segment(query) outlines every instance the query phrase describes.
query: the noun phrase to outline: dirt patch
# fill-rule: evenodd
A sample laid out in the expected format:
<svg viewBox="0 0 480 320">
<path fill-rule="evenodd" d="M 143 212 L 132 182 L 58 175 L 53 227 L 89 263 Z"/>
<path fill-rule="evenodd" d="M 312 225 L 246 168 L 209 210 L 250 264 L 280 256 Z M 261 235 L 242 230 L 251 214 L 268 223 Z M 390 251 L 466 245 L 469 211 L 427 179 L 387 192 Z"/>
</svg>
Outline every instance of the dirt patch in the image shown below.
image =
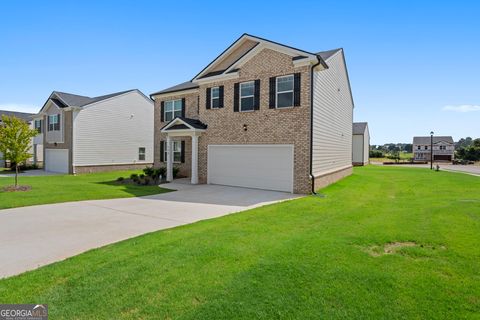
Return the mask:
<svg viewBox="0 0 480 320">
<path fill-rule="evenodd" d="M 25 185 L 21 186 L 16 186 L 18 187 L 12 186 L 6 186 L 1 189 L 4 192 L 22 192 L 29 191 L 31 190 L 31 186 L 28 186 Z"/>
<path fill-rule="evenodd" d="M 377 257 L 385 255 L 396 254 L 400 250 L 404 248 L 413 247 L 417 247 L 422 250 L 427 250 L 426 252 L 433 251 L 437 249 L 444 250 L 447 248 L 442 245 L 438 246 L 418 244 L 418 243 L 411 241 L 407 241 L 405 242 L 391 242 L 387 243 L 382 246 L 375 245 L 368 247 L 362 247 L 362 251 L 363 251 L 374 257 Z"/>
</svg>

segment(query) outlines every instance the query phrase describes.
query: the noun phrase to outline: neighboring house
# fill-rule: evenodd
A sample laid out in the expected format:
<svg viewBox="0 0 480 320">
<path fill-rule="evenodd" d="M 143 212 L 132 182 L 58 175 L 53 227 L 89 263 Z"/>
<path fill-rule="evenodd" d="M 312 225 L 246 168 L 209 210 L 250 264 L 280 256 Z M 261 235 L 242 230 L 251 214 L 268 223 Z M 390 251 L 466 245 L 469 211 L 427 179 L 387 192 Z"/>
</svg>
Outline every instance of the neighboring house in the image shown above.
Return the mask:
<svg viewBox="0 0 480 320">
<path fill-rule="evenodd" d="M 44 167 L 46 171 L 65 173 L 81 173 L 125 169 L 142 168 L 153 163 L 153 102 L 137 89 L 91 98 L 89 97 L 53 91 L 39 113 L 41 116 L 40 129 L 43 133 L 44 155 Z"/>
<path fill-rule="evenodd" d="M 312 53 L 253 36 L 244 34 L 191 80 L 150 95 L 155 102 L 155 167 L 167 166 L 167 180 L 173 180 L 172 168 L 178 166 L 180 175 L 190 177 L 192 184 L 203 183 L 247 187 L 301 193 L 309 193 L 350 174 L 352 170 L 352 125 L 353 103 L 343 50 L 338 49 L 316 53 Z"/>
<path fill-rule="evenodd" d="M 433 161 L 452 161 L 454 158 L 454 153 L 455 147 L 453 139 L 451 136 L 433 136 Z M 414 155 L 413 160 L 416 161 L 431 161 L 431 146 L 432 142 L 430 136 L 418 136 L 413 138 L 413 151 Z"/>
<path fill-rule="evenodd" d="M 16 112 L 12 111 L 0 110 L 0 125 L 2 125 L 2 121 L 1 119 L 3 115 L 11 117 L 12 116 L 16 117 L 23 120 L 28 123 L 33 127 L 33 117 L 36 115 L 31 113 Z M 40 151 L 37 151 L 36 138 L 34 138 L 32 142 L 32 159 L 28 162 L 30 162 L 36 163 L 36 159 L 40 161 L 43 156 Z M 5 158 L 4 160 L 3 155 L 0 151 L 0 167 L 5 167 L 6 163 Z"/>
<path fill-rule="evenodd" d="M 358 166 L 362 166 L 368 164 L 369 160 L 370 138 L 368 124 L 367 122 L 360 122 L 356 123 L 353 123 L 353 134 L 352 161 L 353 165 Z"/>
</svg>

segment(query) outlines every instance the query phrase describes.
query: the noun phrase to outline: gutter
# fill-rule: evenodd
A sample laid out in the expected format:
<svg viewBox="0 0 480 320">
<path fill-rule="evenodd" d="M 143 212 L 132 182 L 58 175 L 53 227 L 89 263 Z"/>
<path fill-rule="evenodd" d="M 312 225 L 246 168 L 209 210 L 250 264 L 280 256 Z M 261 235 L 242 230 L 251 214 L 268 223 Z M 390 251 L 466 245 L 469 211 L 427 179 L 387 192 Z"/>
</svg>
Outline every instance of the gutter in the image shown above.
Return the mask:
<svg viewBox="0 0 480 320">
<path fill-rule="evenodd" d="M 310 116 L 310 161 L 309 165 L 310 169 L 311 185 L 311 193 L 315 195 L 316 194 L 315 189 L 315 178 L 313 174 L 313 117 L 314 105 L 313 98 L 314 72 L 314 68 L 321 64 L 322 64 L 327 70 L 328 66 L 324 60 L 318 55 L 316 55 L 317 59 L 317 63 L 311 66 L 310 83 L 310 101 L 311 105 Z"/>
</svg>

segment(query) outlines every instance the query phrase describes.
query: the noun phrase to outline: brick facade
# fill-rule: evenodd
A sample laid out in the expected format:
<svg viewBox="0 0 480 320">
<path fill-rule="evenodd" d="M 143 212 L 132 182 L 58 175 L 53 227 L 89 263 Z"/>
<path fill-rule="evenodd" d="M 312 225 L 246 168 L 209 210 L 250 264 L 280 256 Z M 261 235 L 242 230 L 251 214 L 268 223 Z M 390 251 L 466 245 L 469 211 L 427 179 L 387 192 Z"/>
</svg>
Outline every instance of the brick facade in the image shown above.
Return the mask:
<svg viewBox="0 0 480 320">
<path fill-rule="evenodd" d="M 160 161 L 160 142 L 167 138 L 159 132 L 166 123 L 160 121 L 160 109 L 161 101 L 186 98 L 186 117 L 199 120 L 208 125 L 208 129 L 199 138 L 199 183 L 207 183 L 207 146 L 213 144 L 294 144 L 294 193 L 308 193 L 312 190 L 309 175 L 310 139 L 310 66 L 294 67 L 291 56 L 269 49 L 263 49 L 240 68 L 239 78 L 200 85 L 197 91 L 163 98 L 159 96 L 155 100 L 155 166 L 165 166 Z M 287 75 L 301 72 L 301 106 L 282 109 L 269 109 L 269 77 Z M 250 112 L 233 112 L 233 104 L 234 84 L 238 82 L 250 81 L 260 79 L 260 109 Z M 224 85 L 224 107 L 219 109 L 206 109 L 206 88 Z M 183 137 L 186 142 L 185 163 L 178 165 L 182 174 L 189 176 L 190 172 L 191 142 L 191 137 Z M 247 130 L 243 130 L 246 124 Z"/>
</svg>

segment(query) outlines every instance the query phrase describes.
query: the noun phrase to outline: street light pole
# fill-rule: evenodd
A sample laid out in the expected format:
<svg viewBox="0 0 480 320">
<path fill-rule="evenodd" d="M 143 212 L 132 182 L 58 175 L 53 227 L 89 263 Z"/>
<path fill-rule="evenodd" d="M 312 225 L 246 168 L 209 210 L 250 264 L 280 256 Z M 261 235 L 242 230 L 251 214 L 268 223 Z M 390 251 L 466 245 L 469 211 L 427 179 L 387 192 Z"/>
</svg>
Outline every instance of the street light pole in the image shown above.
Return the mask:
<svg viewBox="0 0 480 320">
<path fill-rule="evenodd" d="M 430 168 L 432 171 L 433 167 L 433 136 L 434 132 L 432 131 L 430 132 L 431 138 L 431 146 L 430 151 L 431 155 L 430 164 L 431 165 Z"/>
</svg>

